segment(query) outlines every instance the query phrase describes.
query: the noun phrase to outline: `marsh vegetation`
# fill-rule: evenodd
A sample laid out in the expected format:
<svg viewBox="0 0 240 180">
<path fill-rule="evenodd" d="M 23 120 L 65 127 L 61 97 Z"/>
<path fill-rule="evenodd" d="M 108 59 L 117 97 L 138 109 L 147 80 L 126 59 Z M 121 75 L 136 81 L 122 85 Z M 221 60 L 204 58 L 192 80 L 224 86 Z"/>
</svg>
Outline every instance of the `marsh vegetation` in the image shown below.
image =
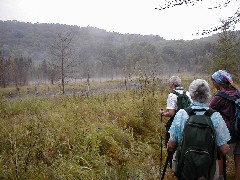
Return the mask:
<svg viewBox="0 0 240 180">
<path fill-rule="evenodd" d="M 20 95 L 13 98 L 1 96 L 0 103 L 0 124 L 1 128 L 0 133 L 0 175 L 1 179 L 122 179 L 159 179 L 160 151 L 160 118 L 158 112 L 160 107 L 165 107 L 165 102 L 168 92 L 166 80 L 169 77 L 163 78 L 145 75 L 127 83 L 136 83 L 137 85 L 126 90 L 124 84 L 120 81 L 110 81 L 90 85 L 95 91 L 89 94 L 83 93 L 60 94 L 52 96 L 45 96 L 46 87 L 43 85 L 37 87 L 39 94 L 28 96 L 27 89 L 33 89 L 37 86 L 27 86 L 20 89 Z M 84 83 L 70 86 L 66 86 L 66 90 L 74 88 L 79 90 L 85 88 Z M 183 83 L 186 88 L 193 79 L 198 77 L 185 77 Z M 233 164 L 228 162 L 228 176 L 232 174 Z M 59 88 L 48 84 L 49 91 L 53 92 Z M 170 169 L 167 172 L 166 179 L 173 179 Z M 162 163 L 164 163 L 166 156 L 166 149 L 164 146 Z M 0 89 L 2 95 L 11 89 Z M 163 128 L 163 138 L 165 133 L 165 128 Z M 168 119 L 163 119 L 164 124 Z"/>
</svg>

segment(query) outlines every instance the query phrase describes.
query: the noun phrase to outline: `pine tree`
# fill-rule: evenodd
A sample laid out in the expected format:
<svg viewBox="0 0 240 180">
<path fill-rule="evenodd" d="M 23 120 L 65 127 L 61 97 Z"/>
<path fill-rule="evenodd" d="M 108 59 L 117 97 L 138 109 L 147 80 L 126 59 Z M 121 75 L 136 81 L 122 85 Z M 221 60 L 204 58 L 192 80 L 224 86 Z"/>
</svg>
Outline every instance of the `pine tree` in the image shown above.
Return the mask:
<svg viewBox="0 0 240 180">
<path fill-rule="evenodd" d="M 219 34 L 219 37 L 218 42 L 216 45 L 216 54 L 213 58 L 213 72 L 218 70 L 220 69 L 228 71 L 236 77 L 239 72 L 239 61 L 237 57 L 237 49 L 238 45 L 236 32 L 228 30 L 228 26 L 227 23 L 223 22 L 225 24 L 222 29 L 222 33 Z"/>
</svg>

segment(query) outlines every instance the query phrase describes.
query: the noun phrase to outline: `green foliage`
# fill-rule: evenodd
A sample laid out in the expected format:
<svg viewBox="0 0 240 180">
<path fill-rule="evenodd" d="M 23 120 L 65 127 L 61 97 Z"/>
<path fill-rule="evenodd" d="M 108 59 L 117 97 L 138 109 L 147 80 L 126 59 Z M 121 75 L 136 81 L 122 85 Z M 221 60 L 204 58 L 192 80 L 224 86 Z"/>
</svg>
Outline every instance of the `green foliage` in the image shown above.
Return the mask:
<svg viewBox="0 0 240 180">
<path fill-rule="evenodd" d="M 7 112 L 6 105 L 6 103 L 7 105 L 6 100 L 3 99 L 3 96 L 0 96 L 0 118 L 5 118 L 7 116 Z"/>
<path fill-rule="evenodd" d="M 158 176 L 158 148 L 154 145 L 148 144 L 149 140 L 158 142 L 157 129 L 156 109 L 158 108 L 156 101 L 152 101 L 146 97 L 144 108 L 142 108 L 142 100 L 133 103 L 130 92 L 117 92 L 115 93 L 106 93 L 89 96 L 61 96 L 49 99 L 45 98 L 15 99 L 7 102 L 1 99 L 0 104 L 3 108 L 1 116 L 0 145 L 0 177 L 7 179 L 115 179 L 145 179 Z M 138 131 L 142 125 L 144 130 Z M 152 106 L 147 108 L 148 104 Z"/>
<path fill-rule="evenodd" d="M 108 93 L 105 92 L 92 94 L 88 96 L 74 95 L 65 96 L 61 95 L 49 98 L 42 97 L 28 98 L 15 98 L 10 100 L 0 99 L 0 109 L 1 113 L 0 130 L 0 179 L 7 179 L 99 179 L 121 179 L 125 180 L 130 179 L 159 179 L 160 151 L 159 145 L 160 139 L 160 129 L 159 108 L 165 106 L 168 91 L 163 79 L 159 88 L 153 75 L 149 76 L 145 74 L 141 78 L 136 80 L 137 84 L 143 84 L 138 88 L 127 91 L 119 91 Z M 190 81 L 190 77 L 183 81 L 186 87 Z M 166 176 L 170 180 L 173 175 L 169 171 Z M 163 147 L 164 161 L 167 148 Z M 164 124 L 168 120 L 163 117 Z M 165 135 L 165 127 L 161 135 Z"/>
<path fill-rule="evenodd" d="M 134 34 L 122 34 L 109 32 L 97 28 L 89 27 L 83 27 L 71 26 L 60 24 L 44 24 L 36 23 L 34 24 L 15 21 L 0 21 L 0 70 L 4 70 L 4 64 L 6 65 L 5 74 L 0 76 L 1 83 L 7 83 L 6 85 L 14 83 L 19 85 L 33 81 L 50 81 L 54 83 L 60 79 L 59 71 L 55 63 L 51 64 L 50 61 L 54 59 L 53 54 L 59 59 L 61 55 L 50 51 L 50 46 L 53 42 L 57 34 L 63 34 L 70 33 L 73 37 L 70 48 L 71 52 L 69 51 L 64 54 L 66 60 L 63 77 L 66 78 L 66 84 L 69 77 L 70 79 L 78 79 L 92 77 L 103 78 L 118 78 L 131 74 L 136 70 L 142 70 L 147 72 L 154 71 L 158 74 L 166 74 L 174 72 L 208 73 L 205 67 L 210 65 L 208 55 L 210 54 L 215 55 L 214 47 L 217 41 L 217 35 L 210 37 L 190 41 L 178 40 L 165 40 L 158 36 L 150 35 L 146 36 Z M 14 67 L 18 65 L 18 70 Z M 24 65 L 20 66 L 19 63 Z M 68 56 L 70 52 L 71 56 Z"/>
<path fill-rule="evenodd" d="M 240 62 L 237 57 L 237 52 L 238 47 L 237 36 L 235 32 L 233 31 L 228 30 L 226 26 L 223 27 L 221 35 L 220 33 L 219 35 L 219 39 L 217 44 L 216 45 L 217 54 L 213 59 L 214 63 L 213 64 L 213 72 L 214 72 L 220 69 L 225 70 L 226 70 L 236 77 L 234 79 L 238 80 L 239 72 L 240 72 L 239 63 Z"/>
</svg>

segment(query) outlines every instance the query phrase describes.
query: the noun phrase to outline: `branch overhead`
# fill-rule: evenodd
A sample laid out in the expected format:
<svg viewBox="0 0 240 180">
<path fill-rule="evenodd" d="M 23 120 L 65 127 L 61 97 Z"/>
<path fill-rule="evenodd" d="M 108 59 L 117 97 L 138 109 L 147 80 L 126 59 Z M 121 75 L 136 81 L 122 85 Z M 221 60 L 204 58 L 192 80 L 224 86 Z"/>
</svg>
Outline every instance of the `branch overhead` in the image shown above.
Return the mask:
<svg viewBox="0 0 240 180">
<path fill-rule="evenodd" d="M 216 32 L 224 28 L 228 27 L 228 29 L 235 30 L 235 25 L 239 23 L 240 19 L 240 3 L 237 5 L 239 6 L 237 10 L 234 12 L 232 12 L 233 15 L 229 17 L 223 18 L 225 19 L 220 21 L 223 22 L 223 21 L 225 22 L 220 25 L 206 30 L 202 30 L 202 32 L 195 33 L 198 35 L 205 35 L 211 33 Z M 199 3 L 209 2 L 209 0 L 165 0 L 165 3 L 154 9 L 162 11 L 170 8 L 173 8 L 177 6 L 182 6 L 184 5 L 191 6 L 189 5 L 193 6 Z M 230 4 L 230 3 L 234 2 L 233 0 L 225 0 L 218 2 L 220 1 L 215 0 L 215 4 L 211 7 L 206 8 L 210 10 L 216 9 L 220 9 L 227 8 Z M 236 0 L 234 1 L 236 2 L 240 1 L 240 0 Z"/>
</svg>

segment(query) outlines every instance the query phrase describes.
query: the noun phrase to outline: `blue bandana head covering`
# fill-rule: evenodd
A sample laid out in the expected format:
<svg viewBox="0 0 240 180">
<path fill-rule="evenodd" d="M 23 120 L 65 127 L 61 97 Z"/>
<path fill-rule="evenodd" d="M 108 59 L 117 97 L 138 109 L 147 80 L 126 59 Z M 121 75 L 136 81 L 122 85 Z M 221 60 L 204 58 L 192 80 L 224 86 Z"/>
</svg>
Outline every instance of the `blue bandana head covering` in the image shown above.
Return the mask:
<svg viewBox="0 0 240 180">
<path fill-rule="evenodd" d="M 216 71 L 212 76 L 212 80 L 213 79 L 219 84 L 223 84 L 221 85 L 228 84 L 232 84 L 233 82 L 232 76 L 226 71 L 224 70 L 220 70 Z"/>
</svg>

